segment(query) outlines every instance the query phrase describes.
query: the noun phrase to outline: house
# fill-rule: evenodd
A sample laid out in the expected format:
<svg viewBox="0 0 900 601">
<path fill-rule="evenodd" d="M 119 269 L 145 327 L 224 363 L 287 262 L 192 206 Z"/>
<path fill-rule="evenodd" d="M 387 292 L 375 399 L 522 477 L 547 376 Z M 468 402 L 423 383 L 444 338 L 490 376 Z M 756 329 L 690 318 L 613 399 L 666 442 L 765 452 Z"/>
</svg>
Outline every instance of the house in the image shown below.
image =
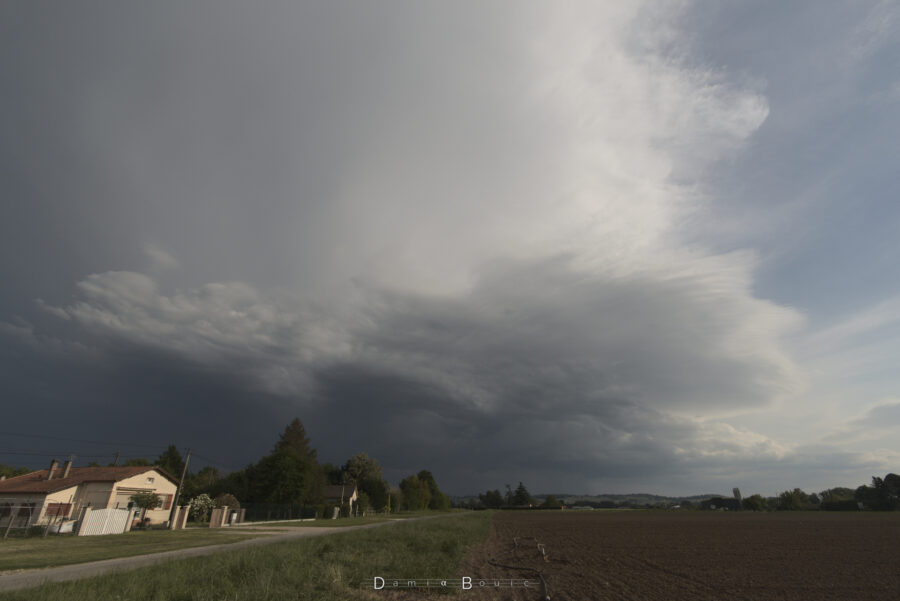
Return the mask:
<svg viewBox="0 0 900 601">
<path fill-rule="evenodd" d="M 19 526 L 45 523 L 62 519 L 77 519 L 85 507 L 97 509 L 130 507 L 130 496 L 144 492 L 153 492 L 159 495 L 160 503 L 155 510 L 149 510 L 145 516 L 153 523 L 160 523 L 168 520 L 172 501 L 177 489 L 178 481 L 158 467 L 152 466 L 73 467 L 68 460 L 60 469 L 58 461 L 53 460 L 49 468 L 6 479 L 0 480 L 0 525 L 6 525 L 8 517 L 14 511 Z"/>
<path fill-rule="evenodd" d="M 349 484 L 329 485 L 325 486 L 323 491 L 324 501 L 328 504 L 340 506 L 347 502 L 350 508 L 350 514 L 352 515 L 355 509 L 355 505 L 358 499 L 358 491 L 354 482 Z"/>
</svg>

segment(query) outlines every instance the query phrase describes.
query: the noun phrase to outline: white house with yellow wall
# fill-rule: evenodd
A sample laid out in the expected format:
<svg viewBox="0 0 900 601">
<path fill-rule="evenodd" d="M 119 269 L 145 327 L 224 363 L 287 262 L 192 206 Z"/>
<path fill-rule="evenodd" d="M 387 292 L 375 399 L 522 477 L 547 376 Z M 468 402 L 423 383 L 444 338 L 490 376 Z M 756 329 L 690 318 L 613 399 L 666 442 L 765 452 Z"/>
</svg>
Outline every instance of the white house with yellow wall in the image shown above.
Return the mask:
<svg viewBox="0 0 900 601">
<path fill-rule="evenodd" d="M 68 460 L 61 468 L 55 459 L 48 468 L 11 478 L 0 480 L 0 525 L 6 525 L 10 518 L 15 519 L 18 525 L 40 524 L 63 519 L 77 519 L 85 506 L 95 509 L 128 508 L 131 496 L 143 492 L 153 492 L 160 496 L 160 503 L 156 509 L 147 512 L 146 517 L 153 523 L 160 523 L 168 520 L 172 502 L 178 483 L 177 479 L 155 466 L 73 467 Z"/>
</svg>

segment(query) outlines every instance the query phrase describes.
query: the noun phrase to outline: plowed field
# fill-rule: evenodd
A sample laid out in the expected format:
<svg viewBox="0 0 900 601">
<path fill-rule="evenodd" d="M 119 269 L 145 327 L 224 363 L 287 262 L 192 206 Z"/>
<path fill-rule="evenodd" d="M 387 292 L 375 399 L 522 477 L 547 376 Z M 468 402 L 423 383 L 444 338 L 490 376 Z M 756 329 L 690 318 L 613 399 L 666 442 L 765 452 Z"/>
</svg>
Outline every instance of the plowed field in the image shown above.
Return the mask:
<svg viewBox="0 0 900 601">
<path fill-rule="evenodd" d="M 460 598 L 477 600 L 519 599 L 536 601 L 542 598 L 535 572 L 491 566 L 490 559 L 505 565 L 527 567 L 542 572 L 552 600 L 691 601 L 835 601 L 900 600 L 900 513 L 878 513 L 627 512 L 584 511 L 536 512 L 497 512 L 488 541 L 467 554 L 460 576 L 472 576 L 476 583 L 472 590 L 461 591 Z M 491 578 L 529 579 L 529 588 L 491 588 Z M 403 598 L 425 597 L 410 590 Z M 538 549 L 538 542 L 544 545 L 546 560 Z M 477 583 L 483 577 L 487 582 L 483 589 Z"/>
</svg>

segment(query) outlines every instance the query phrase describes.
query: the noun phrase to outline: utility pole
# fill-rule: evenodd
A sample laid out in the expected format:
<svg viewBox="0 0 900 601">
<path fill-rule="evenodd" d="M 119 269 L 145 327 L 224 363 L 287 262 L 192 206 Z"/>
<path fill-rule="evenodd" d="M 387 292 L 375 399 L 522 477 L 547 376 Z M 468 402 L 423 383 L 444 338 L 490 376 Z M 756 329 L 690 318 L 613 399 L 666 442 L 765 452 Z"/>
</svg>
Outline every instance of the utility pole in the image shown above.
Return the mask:
<svg viewBox="0 0 900 601">
<path fill-rule="evenodd" d="M 113 466 L 117 466 L 118 465 L 118 461 L 120 456 L 120 452 L 116 450 L 115 457 L 113 462 Z"/>
<path fill-rule="evenodd" d="M 174 529 L 176 512 L 178 507 L 178 502 L 183 486 L 184 480 L 186 476 L 191 450 L 187 449 L 183 471 L 172 503 L 169 520 L 169 529 Z"/>
</svg>

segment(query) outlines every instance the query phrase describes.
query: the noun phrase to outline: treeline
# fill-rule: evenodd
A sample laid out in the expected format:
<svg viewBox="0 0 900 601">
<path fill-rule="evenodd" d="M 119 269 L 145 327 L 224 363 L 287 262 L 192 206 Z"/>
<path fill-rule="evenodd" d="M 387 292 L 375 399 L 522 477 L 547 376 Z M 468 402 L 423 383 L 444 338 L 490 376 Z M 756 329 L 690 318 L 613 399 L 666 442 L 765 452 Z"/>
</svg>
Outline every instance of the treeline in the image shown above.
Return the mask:
<svg viewBox="0 0 900 601">
<path fill-rule="evenodd" d="M 384 477 L 378 461 L 364 453 L 356 453 L 340 466 L 318 462 L 317 453 L 311 445 L 302 422 L 295 418 L 279 437 L 270 453 L 243 469 L 224 474 L 211 465 L 185 475 L 180 503 L 184 504 L 193 499 L 199 499 L 198 505 L 209 503 L 205 499 L 227 499 L 233 508 L 236 504 L 262 504 L 311 507 L 318 508 L 317 515 L 325 514 L 330 507 L 324 495 L 326 486 L 355 484 L 358 492 L 357 509 L 362 513 L 369 511 L 383 512 L 412 511 L 429 509 L 446 510 L 450 508 L 450 498 L 440 490 L 431 472 L 423 470 L 402 480 L 398 488 L 391 487 Z M 175 478 L 180 478 L 184 467 L 184 459 L 174 445 L 170 445 L 154 462 L 141 458 L 127 460 L 124 465 L 157 465 Z M 345 515 L 348 508 L 343 506 L 342 510 Z"/>
<path fill-rule="evenodd" d="M 505 495 L 501 493 L 499 489 L 489 490 L 478 495 L 478 499 L 471 499 L 464 507 L 471 509 L 531 508 L 559 509 L 563 504 L 553 495 L 548 495 L 541 503 L 530 494 L 524 484 L 520 481 L 518 487 L 513 491 L 510 485 L 506 485 Z"/>
<path fill-rule="evenodd" d="M 834 488 L 818 493 L 808 494 L 798 488 L 783 492 L 777 497 L 766 500 L 767 508 L 779 510 L 811 510 L 850 511 L 862 509 L 878 511 L 893 511 L 900 510 L 900 475 L 889 473 L 883 478 L 873 476 L 871 485 L 862 485 L 854 490 L 847 488 Z"/>
<path fill-rule="evenodd" d="M 778 496 L 765 498 L 758 494 L 739 499 L 715 497 L 696 504 L 686 501 L 681 502 L 681 509 L 708 509 L 712 508 L 725 509 L 740 509 L 756 511 L 807 511 L 811 510 L 834 511 L 857 511 L 861 510 L 888 511 L 900 510 L 900 476 L 891 472 L 883 478 L 873 476 L 871 485 L 862 485 L 855 489 L 836 487 L 816 493 L 807 493 L 799 488 L 783 491 Z"/>
<path fill-rule="evenodd" d="M 0 477 L 5 477 L 9 478 L 21 475 L 28 473 L 33 470 L 24 467 L 16 468 L 10 465 L 0 463 Z"/>
<path fill-rule="evenodd" d="M 716 509 L 762 511 L 793 511 L 797 510 L 856 511 L 861 509 L 879 511 L 900 510 L 900 475 L 889 473 L 883 478 L 873 476 L 871 485 L 862 485 L 855 489 L 836 487 L 816 493 L 807 493 L 798 488 L 787 490 L 774 497 L 766 497 L 756 494 L 740 499 L 729 497 L 719 497 L 686 499 L 641 503 L 630 498 L 622 501 L 578 499 L 577 506 L 601 509 L 678 509 L 687 510 Z M 542 503 L 530 495 L 523 483 L 519 481 L 519 486 L 514 490 L 507 484 L 505 494 L 498 489 L 489 490 L 458 505 L 470 509 L 537 508 L 558 508 L 564 504 L 553 495 L 547 495 Z"/>
</svg>

